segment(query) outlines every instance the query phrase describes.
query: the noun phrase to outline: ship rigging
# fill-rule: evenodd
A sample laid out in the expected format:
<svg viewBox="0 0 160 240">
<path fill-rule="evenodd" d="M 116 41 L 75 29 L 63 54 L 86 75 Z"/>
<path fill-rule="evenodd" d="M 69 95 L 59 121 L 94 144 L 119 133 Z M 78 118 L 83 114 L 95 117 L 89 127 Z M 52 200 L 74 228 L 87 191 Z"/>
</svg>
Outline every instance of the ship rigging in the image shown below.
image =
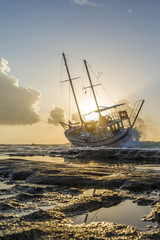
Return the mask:
<svg viewBox="0 0 160 240">
<path fill-rule="evenodd" d="M 122 103 L 109 106 L 99 106 L 94 88 L 100 84 L 93 84 L 90 73 L 88 68 L 88 64 L 86 60 L 83 60 L 89 83 L 89 86 L 84 89 L 90 88 L 92 93 L 92 97 L 93 97 L 96 108 L 96 110 L 88 112 L 84 115 L 90 115 L 93 113 L 98 113 L 98 119 L 89 121 L 86 121 L 80 109 L 73 83 L 76 78 L 72 78 L 70 72 L 65 53 L 62 54 L 66 70 L 68 76 L 68 80 L 62 81 L 64 82 L 69 81 L 73 96 L 74 100 L 78 113 L 80 121 L 81 122 L 73 124 L 69 121 L 68 123 L 60 122 L 64 129 L 64 133 L 66 137 L 73 145 L 83 147 L 90 146 L 90 147 L 113 146 L 117 146 L 127 141 L 131 137 L 132 131 L 141 110 L 145 100 L 137 100 L 129 116 L 126 108 L 125 110 L 126 103 Z M 123 111 L 121 108 L 123 105 Z"/>
</svg>

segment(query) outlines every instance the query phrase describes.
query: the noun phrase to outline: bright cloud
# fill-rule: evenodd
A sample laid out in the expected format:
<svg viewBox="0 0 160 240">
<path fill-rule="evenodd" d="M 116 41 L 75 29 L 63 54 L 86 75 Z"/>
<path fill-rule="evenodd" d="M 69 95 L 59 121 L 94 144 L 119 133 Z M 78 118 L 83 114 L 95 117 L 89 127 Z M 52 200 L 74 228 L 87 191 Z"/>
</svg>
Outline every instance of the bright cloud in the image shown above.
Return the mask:
<svg viewBox="0 0 160 240">
<path fill-rule="evenodd" d="M 10 72 L 10 68 L 8 66 L 8 61 L 3 58 L 0 58 L 0 72 L 5 73 L 6 72 Z"/>
<path fill-rule="evenodd" d="M 33 124 L 39 121 L 40 119 L 39 115 L 36 113 L 35 108 L 35 104 L 39 101 L 40 97 L 40 92 L 31 88 L 32 87 L 23 88 L 18 85 L 18 81 L 17 79 L 13 77 L 8 75 L 8 72 L 10 72 L 10 68 L 8 67 L 8 63 L 6 59 L 0 58 L 0 124 L 3 125 L 20 125 Z"/>
<path fill-rule="evenodd" d="M 103 7 L 104 5 L 105 4 L 98 3 L 92 2 L 94 1 L 84 0 L 72 0 L 73 3 L 79 5 L 83 6 L 86 5 L 94 7 Z"/>
</svg>

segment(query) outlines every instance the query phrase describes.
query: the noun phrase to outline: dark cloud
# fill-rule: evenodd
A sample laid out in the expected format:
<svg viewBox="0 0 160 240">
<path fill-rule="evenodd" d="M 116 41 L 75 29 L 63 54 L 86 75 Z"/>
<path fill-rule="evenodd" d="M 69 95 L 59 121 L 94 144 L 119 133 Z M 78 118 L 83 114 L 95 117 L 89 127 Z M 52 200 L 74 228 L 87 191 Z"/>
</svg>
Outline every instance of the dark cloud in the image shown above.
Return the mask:
<svg viewBox="0 0 160 240">
<path fill-rule="evenodd" d="M 54 108 L 54 109 L 50 111 L 50 117 L 48 119 L 48 123 L 53 124 L 57 126 L 60 122 L 60 121 L 64 122 L 65 120 L 64 116 L 64 112 L 61 108 L 57 107 Z"/>
<path fill-rule="evenodd" d="M 35 108 L 35 104 L 39 101 L 40 97 L 40 92 L 29 87 L 24 88 L 19 86 L 18 84 L 18 80 L 15 78 L 7 74 L 10 70 L 8 66 L 8 62 L 4 59 L 0 57 L 0 124 L 3 125 L 20 125 L 33 124 L 39 121 L 40 119 L 39 115 L 36 113 Z"/>
</svg>

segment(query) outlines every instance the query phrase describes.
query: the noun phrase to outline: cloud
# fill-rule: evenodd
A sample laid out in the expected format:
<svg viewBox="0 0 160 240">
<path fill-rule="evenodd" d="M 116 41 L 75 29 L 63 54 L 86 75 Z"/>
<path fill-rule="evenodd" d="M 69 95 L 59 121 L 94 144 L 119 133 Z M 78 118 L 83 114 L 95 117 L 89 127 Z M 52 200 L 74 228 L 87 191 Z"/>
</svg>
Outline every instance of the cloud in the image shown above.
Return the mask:
<svg viewBox="0 0 160 240">
<path fill-rule="evenodd" d="M 57 126 L 61 121 L 63 122 L 65 121 L 64 114 L 64 113 L 63 109 L 59 108 L 60 107 L 55 107 L 54 109 L 50 111 L 50 117 L 48 119 L 48 123 L 53 124 Z"/>
<path fill-rule="evenodd" d="M 103 7 L 104 5 L 105 4 L 97 3 L 96 3 L 90 0 L 91 1 L 87 0 L 72 0 L 73 3 L 79 5 L 83 6 L 86 5 L 93 7 Z"/>
<path fill-rule="evenodd" d="M 76 123 L 80 122 L 80 120 L 78 112 L 74 112 L 72 115 L 72 121 Z"/>
<path fill-rule="evenodd" d="M 64 110 L 58 107 L 55 107 L 54 109 L 50 111 L 50 115 L 48 119 L 48 123 L 51 124 L 57 125 L 56 126 L 60 124 L 60 122 L 66 122 L 67 120 L 65 118 Z M 74 112 L 71 117 L 71 122 L 69 119 L 69 123 L 76 123 L 80 122 L 80 121 L 79 117 L 78 112 Z"/>
<path fill-rule="evenodd" d="M 149 141 L 147 140 L 154 141 L 159 141 L 159 135 L 160 129 L 159 125 L 154 123 L 153 119 L 152 119 L 149 117 L 141 118 L 141 111 L 140 114 L 138 117 L 134 126 L 133 133 L 132 135 L 134 140 Z M 129 102 L 125 99 L 122 100 L 116 102 L 118 103 L 116 104 L 121 103 L 126 103 L 125 107 L 129 115 L 129 117 L 131 113 L 133 108 L 131 107 Z M 133 119 L 131 119 L 131 124 L 133 121 Z"/>
<path fill-rule="evenodd" d="M 10 72 L 10 68 L 8 66 L 8 62 L 4 58 L 0 58 L 0 124 L 3 125 L 20 125 L 33 124 L 39 121 L 40 119 L 39 115 L 35 112 L 35 104 L 39 101 L 40 97 L 40 92 L 29 87 L 24 88 L 19 86 L 18 84 L 18 80 L 17 79 L 13 77 L 8 75 L 8 72 Z"/>
<path fill-rule="evenodd" d="M 6 72 L 10 72 L 10 68 L 8 66 L 8 61 L 5 59 L 4 58 L 0 58 L 0 72 L 5 73 Z"/>
</svg>

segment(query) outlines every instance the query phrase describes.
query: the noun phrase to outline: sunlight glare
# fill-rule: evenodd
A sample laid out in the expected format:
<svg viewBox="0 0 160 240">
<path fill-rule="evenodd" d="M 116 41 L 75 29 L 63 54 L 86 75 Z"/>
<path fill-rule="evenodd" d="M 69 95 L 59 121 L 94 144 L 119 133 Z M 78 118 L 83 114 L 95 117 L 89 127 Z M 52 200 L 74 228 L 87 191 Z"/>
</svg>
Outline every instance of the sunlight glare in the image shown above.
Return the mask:
<svg viewBox="0 0 160 240">
<path fill-rule="evenodd" d="M 93 112 L 91 111 L 95 111 L 96 109 L 96 107 L 94 101 L 90 102 L 85 102 L 85 106 L 83 103 L 82 109 L 82 113 L 86 121 L 89 121 L 94 120 L 94 121 L 98 120 L 98 113 Z M 92 112 L 91 114 L 87 115 L 84 115 L 89 113 L 91 112 Z"/>
<path fill-rule="evenodd" d="M 96 121 L 100 118 L 99 117 L 98 113 L 92 112 L 94 113 L 92 113 L 88 115 L 86 115 L 84 116 L 86 121 L 93 121 L 91 120 Z"/>
</svg>

